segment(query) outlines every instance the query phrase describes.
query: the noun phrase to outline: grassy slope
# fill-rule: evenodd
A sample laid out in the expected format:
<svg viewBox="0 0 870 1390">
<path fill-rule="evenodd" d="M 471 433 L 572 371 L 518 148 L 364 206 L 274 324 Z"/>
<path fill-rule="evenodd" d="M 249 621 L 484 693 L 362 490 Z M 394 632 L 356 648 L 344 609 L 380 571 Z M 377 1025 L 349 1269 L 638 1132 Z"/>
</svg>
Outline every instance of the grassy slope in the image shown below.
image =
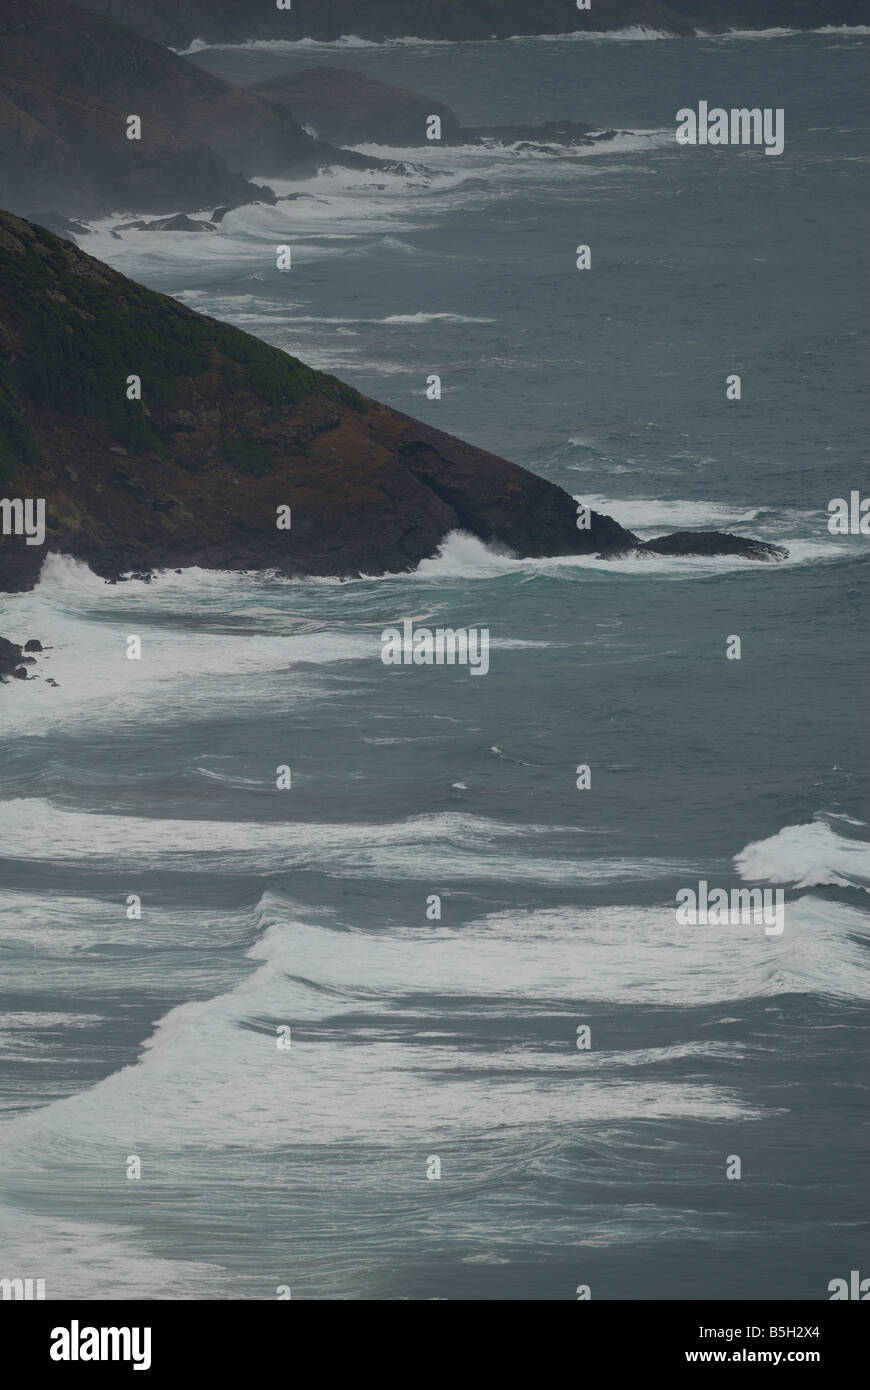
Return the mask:
<svg viewBox="0 0 870 1390">
<path fill-rule="evenodd" d="M 32 462 L 39 452 L 21 407 L 26 400 L 38 409 L 104 421 L 115 440 L 132 452 L 160 451 L 163 444 L 138 401 L 126 400 L 126 375 L 139 374 L 148 398 L 163 406 L 175 405 L 179 378 L 204 375 L 217 355 L 228 390 L 248 390 L 268 407 L 287 407 L 315 394 L 363 408 L 362 397 L 335 378 L 314 371 L 296 359 L 228 325 L 196 315 L 170 299 L 111 274 L 107 269 L 37 226 L 0 213 L 0 330 L 8 343 L 0 352 L 0 481 L 10 478 L 17 464 Z M 233 440 L 227 442 L 228 455 L 243 466 L 244 450 Z"/>
</svg>

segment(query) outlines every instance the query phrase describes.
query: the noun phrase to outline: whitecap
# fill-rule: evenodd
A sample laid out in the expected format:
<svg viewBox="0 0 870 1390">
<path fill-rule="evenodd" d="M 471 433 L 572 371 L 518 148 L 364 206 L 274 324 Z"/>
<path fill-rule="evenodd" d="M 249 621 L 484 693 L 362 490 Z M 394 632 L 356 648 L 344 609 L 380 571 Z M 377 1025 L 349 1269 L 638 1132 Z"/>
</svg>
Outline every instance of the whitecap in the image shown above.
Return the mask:
<svg viewBox="0 0 870 1390">
<path fill-rule="evenodd" d="M 825 885 L 860 888 L 870 893 L 870 843 L 838 834 L 827 819 L 818 818 L 810 822 L 787 826 L 767 839 L 750 843 L 734 859 L 742 879 L 805 888 Z"/>
</svg>

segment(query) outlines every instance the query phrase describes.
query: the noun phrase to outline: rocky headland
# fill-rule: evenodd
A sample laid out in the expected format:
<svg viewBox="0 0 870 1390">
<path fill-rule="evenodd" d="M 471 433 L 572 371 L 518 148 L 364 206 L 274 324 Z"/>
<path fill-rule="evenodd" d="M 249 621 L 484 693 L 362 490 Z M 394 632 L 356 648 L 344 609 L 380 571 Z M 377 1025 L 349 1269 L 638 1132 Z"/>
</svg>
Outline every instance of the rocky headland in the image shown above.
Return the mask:
<svg viewBox="0 0 870 1390">
<path fill-rule="evenodd" d="M 758 560 L 782 559 L 782 549 L 735 536 L 689 532 L 644 543 L 609 517 L 595 512 L 578 528 L 578 505 L 565 490 L 520 467 L 361 395 L 347 385 L 224 323 L 194 313 L 168 297 L 149 291 L 42 228 L 8 213 L 0 213 L 0 497 L 45 501 L 45 544 L 29 544 L 26 534 L 0 534 L 0 590 L 23 591 L 36 584 L 46 552 L 68 553 L 110 580 L 131 572 L 196 565 L 220 569 L 275 570 L 288 575 L 356 575 L 408 570 L 433 554 L 449 532 L 460 529 L 522 557 L 589 554 L 613 557 L 644 551 L 682 555 L 739 554 Z"/>
<path fill-rule="evenodd" d="M 49 209 L 45 222 L 65 218 L 95 218 L 126 209 L 139 213 L 170 214 L 276 199 L 270 187 L 251 181 L 256 177 L 307 177 L 326 167 L 383 169 L 390 166 L 312 138 L 285 108 L 225 82 L 162 47 L 91 12 L 59 0 L 0 0 L 0 206 L 34 218 Z M 131 116 L 140 120 L 140 138 L 129 138 Z"/>
<path fill-rule="evenodd" d="M 244 89 L 286 110 L 299 123 L 315 132 L 319 139 L 343 145 L 366 144 L 412 148 L 431 148 L 433 144 L 452 145 L 535 142 L 540 144 L 587 145 L 613 137 L 614 131 L 602 131 L 587 123 L 569 120 L 542 123 L 477 127 L 464 127 L 455 112 L 440 100 L 393 86 L 350 69 L 324 66 L 283 74 Z M 431 116 L 438 116 L 441 130 L 434 141 L 429 134 Z"/>
</svg>

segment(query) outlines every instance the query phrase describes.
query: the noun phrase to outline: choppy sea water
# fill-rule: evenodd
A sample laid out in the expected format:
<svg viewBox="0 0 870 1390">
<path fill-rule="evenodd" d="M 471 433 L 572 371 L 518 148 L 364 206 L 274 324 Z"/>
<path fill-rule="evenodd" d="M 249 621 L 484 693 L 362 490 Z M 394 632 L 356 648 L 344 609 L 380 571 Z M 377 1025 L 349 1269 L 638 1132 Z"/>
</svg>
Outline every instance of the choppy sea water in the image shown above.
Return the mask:
<svg viewBox="0 0 870 1390">
<path fill-rule="evenodd" d="M 588 118 L 626 133 L 590 152 L 447 149 L 390 153 L 425 167 L 400 176 L 332 174 L 277 190 L 306 195 L 273 208 L 238 209 L 209 237 L 95 233 L 80 244 L 146 283 L 249 330 L 397 407 L 532 467 L 645 536 L 688 527 L 732 529 L 788 544 L 789 562 L 517 560 L 456 534 L 413 574 L 340 583 L 189 572 L 109 587 L 65 558 L 51 558 L 34 593 L 0 599 L 0 631 L 52 646 L 41 669 L 60 683 L 5 686 L 0 731 L 0 959 L 2 966 L 0 1202 L 4 1274 L 46 1278 L 48 1297 L 274 1298 L 280 1285 L 302 1298 L 572 1299 L 587 1284 L 594 1298 L 821 1298 L 866 1252 L 866 1043 L 868 1016 L 867 538 L 828 534 L 827 501 L 866 484 L 863 199 L 867 156 L 866 35 L 777 33 L 710 40 L 538 40 L 466 45 L 259 45 L 196 52 L 197 62 L 244 83 L 317 62 L 341 63 L 449 101 L 466 124 Z M 675 147 L 674 113 L 699 101 L 785 109 L 785 154 Z M 402 620 L 490 629 L 490 671 L 385 667 L 379 659 L 382 628 Z M 677 925 L 674 894 L 699 883 L 782 887 L 787 927 Z M 293 244 L 293 273 L 274 270 L 274 246 Z M 592 245 L 593 271 L 573 268 L 577 243 Z M 725 401 L 728 373 L 743 376 L 743 400 Z M 125 660 L 127 634 L 143 637 L 143 661 Z M 443 400 L 425 399 L 429 373 L 443 376 Z M 725 660 L 729 635 L 742 636 L 742 661 Z M 276 790 L 276 767 L 292 766 L 292 789 Z M 577 790 L 577 765 L 591 765 L 592 788 Z"/>
</svg>

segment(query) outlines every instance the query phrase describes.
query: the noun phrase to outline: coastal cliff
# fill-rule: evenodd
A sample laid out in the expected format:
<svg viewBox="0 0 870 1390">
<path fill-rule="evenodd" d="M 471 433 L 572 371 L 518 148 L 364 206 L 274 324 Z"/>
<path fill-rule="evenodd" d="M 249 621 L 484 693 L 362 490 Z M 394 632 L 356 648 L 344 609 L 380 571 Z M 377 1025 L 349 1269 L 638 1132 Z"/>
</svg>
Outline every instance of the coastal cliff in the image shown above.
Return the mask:
<svg viewBox="0 0 870 1390">
<path fill-rule="evenodd" d="M 250 181 L 252 177 L 307 177 L 323 167 L 382 168 L 382 163 L 313 139 L 287 110 L 217 78 L 159 46 L 80 7 L 50 0 L 0 0 L 0 205 L 28 217 L 49 209 L 70 217 L 94 218 L 125 209 L 158 214 L 276 199 L 271 189 Z M 141 122 L 140 138 L 128 138 L 130 116 Z"/>
<path fill-rule="evenodd" d="M 195 313 L 128 280 L 43 228 L 0 213 L 0 490 L 5 496 L 45 499 L 45 545 L 28 545 L 25 535 L 0 536 L 0 589 L 26 589 L 36 581 L 46 551 L 61 551 L 87 561 L 96 572 L 111 578 L 125 571 L 196 564 L 219 568 L 274 568 L 289 574 L 352 574 L 407 569 L 433 553 L 447 532 L 459 528 L 522 554 L 620 552 L 634 545 L 634 537 L 609 518 L 594 516 L 589 530 L 576 529 L 577 506 L 568 494 L 532 473 L 390 409 L 238 330 Z M 141 379 L 141 400 L 127 400 L 128 377 Z M 277 525 L 281 507 L 290 508 L 288 528 Z"/>
<path fill-rule="evenodd" d="M 568 493 L 539 476 L 385 406 L 245 333 L 192 311 L 131 281 L 40 226 L 0 212 L 0 496 L 44 500 L 45 543 L 33 545 L 24 533 L 0 535 L 0 591 L 32 588 L 47 551 L 68 553 L 109 579 L 131 571 L 197 565 L 222 569 L 273 569 L 289 575 L 350 575 L 407 570 L 434 553 L 448 532 L 460 529 L 521 556 L 573 554 L 621 555 L 638 548 L 638 538 L 607 516 L 591 512 L 588 526 L 578 527 L 578 505 Z M 776 559 L 784 553 L 755 541 L 687 532 L 671 553 L 743 553 L 751 558 Z"/>
</svg>

